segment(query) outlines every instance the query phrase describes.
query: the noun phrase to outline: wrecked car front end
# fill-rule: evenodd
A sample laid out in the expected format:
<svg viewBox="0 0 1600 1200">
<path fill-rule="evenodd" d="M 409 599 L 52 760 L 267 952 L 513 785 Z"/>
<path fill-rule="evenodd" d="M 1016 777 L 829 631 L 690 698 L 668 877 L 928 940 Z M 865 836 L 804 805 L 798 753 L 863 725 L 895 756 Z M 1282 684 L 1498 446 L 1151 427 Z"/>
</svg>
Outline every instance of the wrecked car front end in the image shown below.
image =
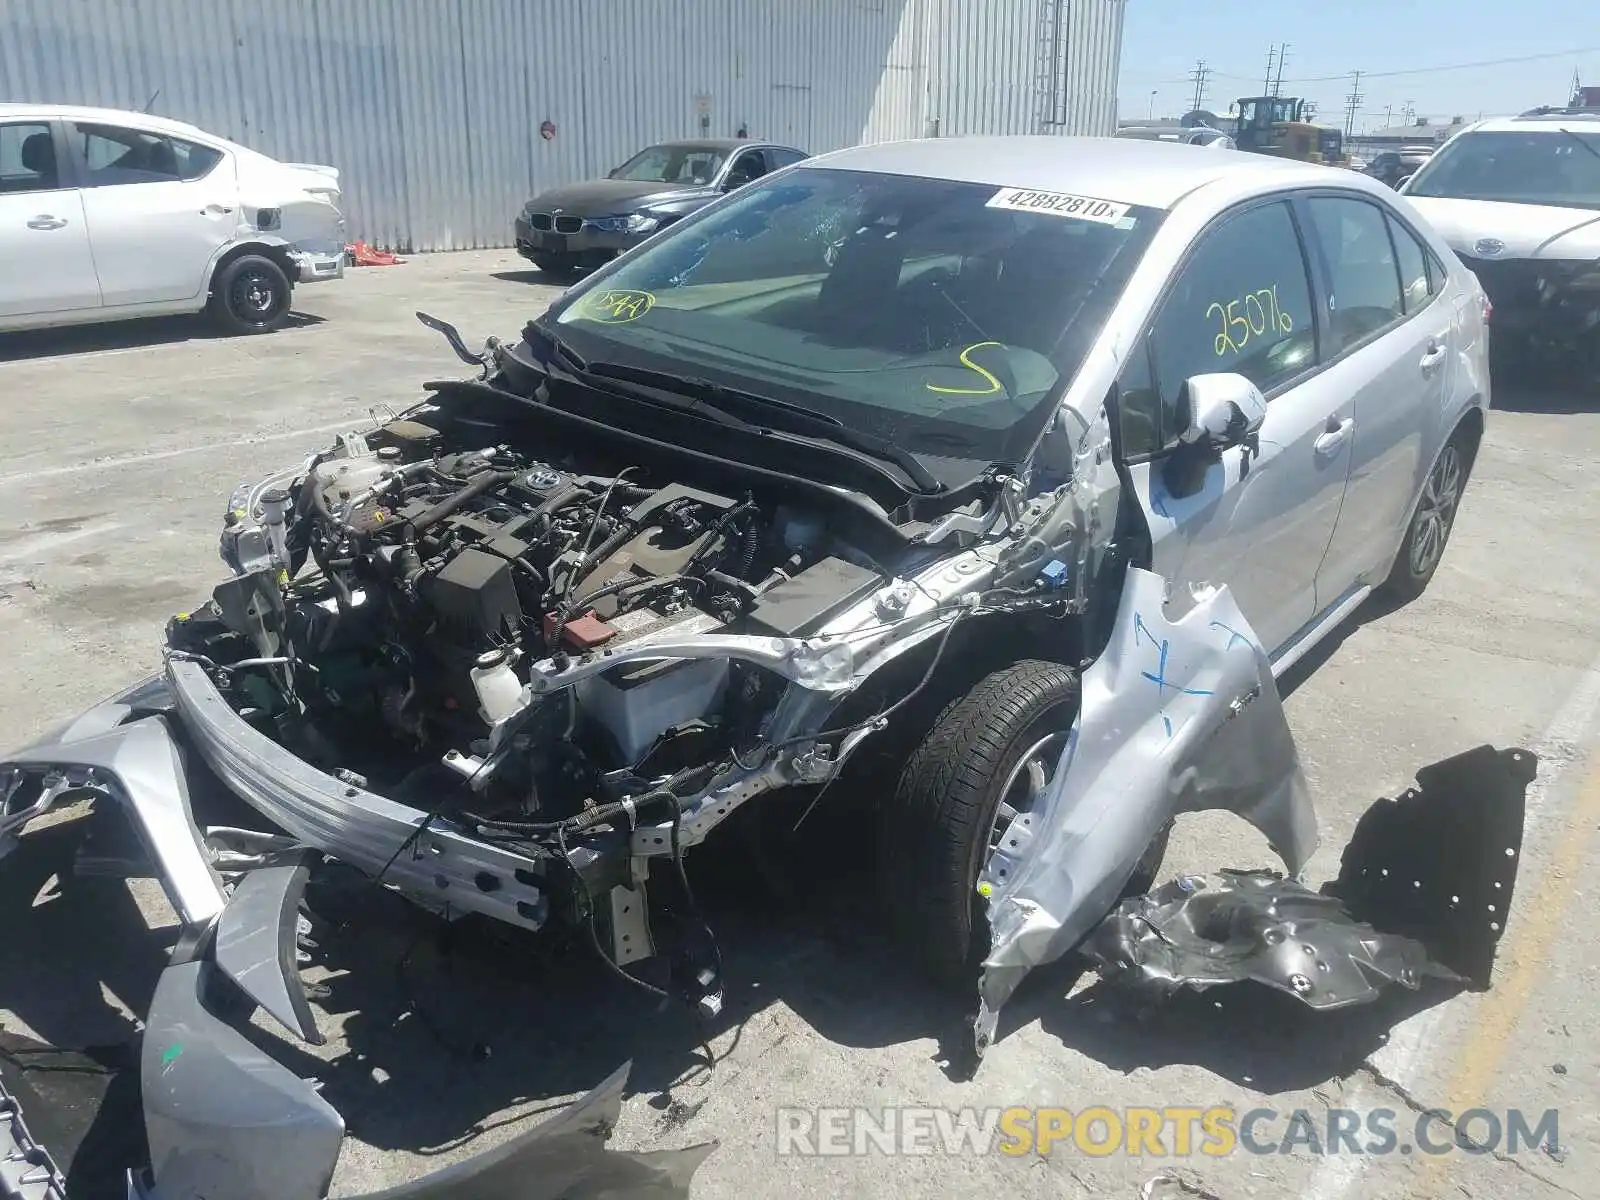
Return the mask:
<svg viewBox="0 0 1600 1200">
<path fill-rule="evenodd" d="M 323 1045 L 301 976 L 302 895 L 321 856 L 283 835 L 197 825 L 191 808 L 183 720 L 171 683 L 155 678 L 117 696 L 5 763 L 0 819 L 0 854 L 18 850 L 22 826 L 55 804 L 87 799 L 116 808 L 134 834 L 179 919 L 179 939 L 156 984 L 144 1023 L 139 1077 L 149 1166 L 129 1168 L 126 1190 L 136 1200 L 212 1196 L 240 1200 L 318 1200 L 328 1192 L 345 1136 L 345 1118 L 320 1095 L 320 1083 L 282 1066 L 244 1026 L 258 1007 L 294 1040 Z M 606 1149 L 628 1075 L 625 1067 L 549 1121 L 490 1151 L 406 1184 L 406 1195 L 501 1194 L 514 1178 L 518 1195 L 559 1196 L 572 1183 L 614 1188 L 617 1196 L 688 1196 L 688 1179 L 713 1146 L 633 1155 Z M 0 1118 L 7 1119 L 14 1149 L 0 1166 L 9 1194 L 65 1200 L 65 1183 L 48 1150 L 31 1141 L 16 1101 L 0 1092 Z"/>
<path fill-rule="evenodd" d="M 236 573 L 207 606 L 171 622 L 164 684 L 190 741 L 224 783 L 280 829 L 447 914 L 478 913 L 535 931 L 555 922 L 588 927 L 619 965 L 653 955 L 646 889 L 652 865 L 678 860 L 754 797 L 783 789 L 826 789 L 916 684 L 850 714 L 848 702 L 896 661 L 921 651 L 914 674 L 930 675 L 957 624 L 1030 614 L 1055 619 L 1085 614 L 1116 511 L 1116 476 L 1092 468 L 1108 448 L 1104 418 L 1078 442 L 1081 482 L 1030 495 L 1015 477 L 990 478 L 966 506 L 919 525 L 881 566 L 882 547 L 835 533 L 849 522 L 756 487 L 734 496 L 648 474 L 588 474 L 505 445 L 465 449 L 446 387 L 430 403 L 377 430 L 350 434 L 304 470 L 240 491 L 229 514 L 222 553 Z M 706 974 L 698 1002 L 715 1012 L 721 981 Z M 880 535 L 886 521 L 858 523 Z"/>
</svg>

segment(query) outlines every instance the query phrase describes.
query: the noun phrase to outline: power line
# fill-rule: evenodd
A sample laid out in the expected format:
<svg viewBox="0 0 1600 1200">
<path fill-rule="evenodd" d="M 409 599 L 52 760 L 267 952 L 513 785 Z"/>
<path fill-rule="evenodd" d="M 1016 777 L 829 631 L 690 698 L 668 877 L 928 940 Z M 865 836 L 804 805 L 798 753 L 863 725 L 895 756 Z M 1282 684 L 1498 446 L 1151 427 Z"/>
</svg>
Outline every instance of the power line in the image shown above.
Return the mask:
<svg viewBox="0 0 1600 1200">
<path fill-rule="evenodd" d="M 1507 65 L 1600 53 L 1600 45 L 1520 56 L 1446 64 L 1401 70 L 1363 73 L 1365 78 L 1394 78 Z M 1290 78 L 1287 82 L 1297 86 L 1304 83 L 1339 82 L 1349 78 L 1348 73 L 1335 75 Z M 1238 74 L 1212 68 L 1210 75 L 1215 78 L 1252 81 L 1255 76 Z"/>
</svg>

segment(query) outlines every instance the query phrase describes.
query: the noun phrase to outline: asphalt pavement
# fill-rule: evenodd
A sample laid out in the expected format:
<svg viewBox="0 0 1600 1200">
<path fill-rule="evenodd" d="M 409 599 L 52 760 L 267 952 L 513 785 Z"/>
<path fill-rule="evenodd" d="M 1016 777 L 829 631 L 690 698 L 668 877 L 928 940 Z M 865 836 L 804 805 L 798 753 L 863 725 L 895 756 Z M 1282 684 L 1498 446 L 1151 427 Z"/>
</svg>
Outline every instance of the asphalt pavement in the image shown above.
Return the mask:
<svg viewBox="0 0 1600 1200">
<path fill-rule="evenodd" d="M 1287 710 L 1318 807 L 1322 844 L 1308 877 L 1330 879 L 1359 816 L 1374 800 L 1404 791 L 1418 769 L 1485 743 L 1540 755 L 1515 901 L 1492 989 L 1473 996 L 1402 995 L 1365 1009 L 1319 1014 L 1219 993 L 1140 1020 L 1064 969 L 1037 973 L 1004 1014 L 1001 1038 L 971 1081 L 949 1063 L 961 1006 L 899 969 L 855 895 L 786 904 L 742 894 L 737 877 L 711 888 L 728 967 L 728 1010 L 707 1029 L 626 989 L 582 958 L 470 930 L 446 940 L 391 895 L 362 895 L 316 971 L 330 986 L 318 1014 L 331 1042 L 315 1054 L 280 1046 L 282 1060 L 320 1078 L 351 1129 L 333 1188 L 341 1196 L 393 1184 L 497 1143 L 632 1060 L 632 1086 L 614 1144 L 634 1149 L 720 1142 L 696 1178 L 696 1198 L 887 1196 L 1497 1196 L 1593 1195 L 1600 1164 L 1600 935 L 1587 918 L 1600 903 L 1600 820 L 1600 533 L 1600 397 L 1504 381 L 1450 547 L 1428 594 L 1397 612 L 1364 611 L 1285 682 Z M 419 307 L 458 324 L 469 339 L 514 335 L 557 291 L 507 252 L 423 256 L 300 291 L 294 326 L 270 337 L 221 340 L 190 320 L 0 338 L 0 740 L 19 745 L 157 666 L 161 625 L 219 582 L 218 521 L 232 487 L 326 444 L 337 430 L 418 399 L 420 382 L 463 372 L 441 339 L 413 319 Z M 1068 1141 L 1049 1154 L 780 1155 L 778 1109 L 1017 1107 L 1267 1109 L 1254 1141 L 1279 1145 L 1297 1109 L 1325 1133 L 1332 1112 L 1393 1109 L 1404 1144 L 1422 1109 L 1559 1112 L 1559 1150 L 1317 1154 L 1290 1138 L 1286 1153 L 1094 1154 Z M 90 880 L 47 886 L 55 863 L 45 830 L 0 866 L 0 1021 L 6 1031 L 77 1049 L 129 1044 L 173 933 L 172 915 L 151 883 Z M 1235 819 L 1203 816 L 1180 823 L 1165 872 L 1275 865 L 1261 838 Z"/>
</svg>

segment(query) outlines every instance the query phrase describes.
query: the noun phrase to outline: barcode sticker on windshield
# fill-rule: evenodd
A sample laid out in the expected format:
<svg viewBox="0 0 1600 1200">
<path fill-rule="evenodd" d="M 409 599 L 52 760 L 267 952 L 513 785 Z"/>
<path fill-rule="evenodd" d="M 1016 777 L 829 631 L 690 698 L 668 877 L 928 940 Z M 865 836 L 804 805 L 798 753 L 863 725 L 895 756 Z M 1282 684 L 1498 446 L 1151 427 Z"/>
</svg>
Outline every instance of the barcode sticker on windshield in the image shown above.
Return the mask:
<svg viewBox="0 0 1600 1200">
<path fill-rule="evenodd" d="M 1115 224 L 1127 216 L 1129 206 L 1102 199 L 1062 193 L 1004 187 L 987 202 L 987 207 L 1030 212 L 1040 212 L 1109 224 Z"/>
</svg>

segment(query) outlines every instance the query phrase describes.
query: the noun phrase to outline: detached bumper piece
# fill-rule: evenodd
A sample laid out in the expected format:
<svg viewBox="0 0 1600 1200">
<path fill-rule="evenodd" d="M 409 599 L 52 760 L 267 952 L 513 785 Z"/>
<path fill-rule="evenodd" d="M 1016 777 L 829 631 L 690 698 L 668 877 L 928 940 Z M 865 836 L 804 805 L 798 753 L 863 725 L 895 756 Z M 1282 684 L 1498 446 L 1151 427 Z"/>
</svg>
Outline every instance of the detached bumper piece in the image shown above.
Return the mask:
<svg viewBox="0 0 1600 1200">
<path fill-rule="evenodd" d="M 122 809 L 184 926 L 177 946 L 152 995 L 141 1052 L 141 1089 L 151 1166 L 128 1173 L 129 1200 L 319 1200 L 328 1192 L 346 1130 L 342 1116 L 320 1096 L 317 1083 L 291 1072 L 238 1030 L 258 1006 L 297 1039 L 322 1044 L 298 971 L 299 905 L 317 855 L 282 836 L 221 829 L 204 835 L 194 824 L 183 760 L 168 722 L 190 715 L 190 731 L 227 780 L 248 794 L 299 792 L 303 822 L 329 818 L 317 804 L 338 782 L 300 765 L 301 775 L 254 743 L 222 748 L 215 725 L 207 725 L 208 691 L 178 673 L 174 681 L 149 680 L 95 708 L 42 742 L 0 763 L 0 855 L 14 847 L 24 824 L 64 799 L 90 796 Z M 617 1121 L 629 1067 L 625 1067 L 558 1116 L 495 1149 L 380 1194 L 388 1200 L 542 1200 L 589 1195 L 628 1200 L 687 1197 L 690 1179 L 715 1142 L 676 1151 L 634 1154 L 610 1151 L 605 1144 Z M 28 1133 L 17 1101 L 0 1086 L 0 1200 L 66 1200 L 61 1172 Z M 403 805 L 357 815 L 348 833 L 376 854 L 411 827 Z"/>
<path fill-rule="evenodd" d="M 1426 977 L 1487 990 L 1520 863 L 1527 787 L 1536 775 L 1536 757 L 1524 750 L 1499 751 L 1487 745 L 1418 771 L 1418 785 L 1395 800 L 1381 799 L 1364 814 L 1342 858 L 1340 876 L 1317 891 L 1265 871 L 1182 877 L 1153 892 L 1124 901 L 1093 932 L 1082 949 L 1108 983 L 1163 999 L 1182 989 L 1252 981 L 1296 997 L 1314 1009 L 1334 1009 L 1375 1000 L 1386 983 L 1417 990 Z"/>
<path fill-rule="evenodd" d="M 0 1200 L 65 1200 L 65 1181 L 47 1150 L 35 1143 L 24 1120 L 20 1102 L 6 1091 L 4 1083 L 0 1080 Z"/>
</svg>

